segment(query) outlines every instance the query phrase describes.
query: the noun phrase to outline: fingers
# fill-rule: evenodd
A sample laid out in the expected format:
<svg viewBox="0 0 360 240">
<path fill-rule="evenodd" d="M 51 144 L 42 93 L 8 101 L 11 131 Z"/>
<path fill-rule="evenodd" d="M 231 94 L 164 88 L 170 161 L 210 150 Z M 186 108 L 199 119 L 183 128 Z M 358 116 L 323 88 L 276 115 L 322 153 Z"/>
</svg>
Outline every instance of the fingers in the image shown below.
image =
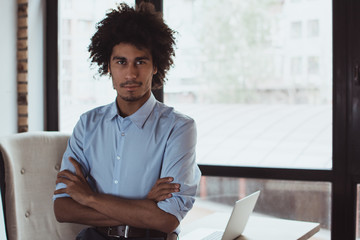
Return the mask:
<svg viewBox="0 0 360 240">
<path fill-rule="evenodd" d="M 81 170 L 81 166 L 80 163 L 79 163 L 74 159 L 71 157 L 67 158 L 69 159 L 70 163 L 74 166 L 76 174 L 76 175 L 81 176 L 83 176 L 83 174 Z"/>
<path fill-rule="evenodd" d="M 162 184 L 157 186 L 157 191 L 159 194 L 163 194 L 175 192 L 179 192 L 180 190 L 180 184 L 174 183 L 164 183 Z"/>
<path fill-rule="evenodd" d="M 66 188 L 61 188 L 63 189 L 59 189 L 54 191 L 54 195 L 66 193 Z"/>
<path fill-rule="evenodd" d="M 176 183 L 172 183 L 173 180 L 175 180 L 171 177 L 165 177 L 167 178 L 162 178 L 158 180 L 157 181 L 153 188 L 154 192 L 158 194 L 156 195 L 164 195 L 180 191 L 180 184 Z"/>
<path fill-rule="evenodd" d="M 163 183 L 165 183 L 171 182 L 175 179 L 173 177 L 166 177 L 158 179 L 155 185 Z"/>
<path fill-rule="evenodd" d="M 180 189 L 180 184 L 176 183 L 170 183 L 175 180 L 174 179 L 173 177 L 164 177 L 166 178 L 162 178 L 158 179 L 154 186 L 155 187 L 159 187 L 159 189 L 164 189 L 168 188 L 170 189 L 174 188 L 176 189 Z"/>
<path fill-rule="evenodd" d="M 161 189 L 156 192 L 156 199 L 162 199 L 157 201 L 159 201 L 169 198 L 170 198 L 174 195 L 172 194 L 180 191 L 180 189 L 178 188 L 171 187 L 169 188 L 165 188 Z"/>
<path fill-rule="evenodd" d="M 73 180 L 75 180 L 75 176 L 77 176 L 70 171 L 68 170 L 64 170 L 62 171 L 57 174 L 57 178 L 67 178 Z"/>
<path fill-rule="evenodd" d="M 58 179 L 61 178 L 65 178 L 69 179 L 73 181 L 77 179 L 78 178 L 84 178 L 83 174 L 81 170 L 81 165 L 75 160 L 71 157 L 69 157 L 69 159 L 70 163 L 74 166 L 75 170 L 75 174 L 72 172 L 68 170 L 64 170 L 58 173 L 57 176 Z M 58 180 L 56 181 L 58 182 Z"/>
<path fill-rule="evenodd" d="M 72 165 L 73 165 L 75 169 L 75 173 L 72 173 L 74 172 L 68 170 L 64 170 L 58 173 L 56 181 L 56 184 L 61 183 L 65 184 L 66 188 L 58 189 L 54 192 L 55 196 L 57 194 L 62 194 L 64 193 L 70 195 L 73 199 L 81 204 L 84 204 L 87 200 L 90 195 L 94 193 L 85 178 L 82 172 L 82 168 L 80 164 L 74 159 L 70 157 L 69 156 L 69 160 Z"/>
<path fill-rule="evenodd" d="M 81 170 L 81 166 L 77 161 L 70 157 L 69 160 L 73 165 L 75 168 L 75 170 L 76 174 L 68 170 L 64 170 L 58 173 L 57 175 L 56 184 L 61 183 L 63 183 L 67 185 L 70 184 L 70 183 L 81 179 L 84 178 L 82 173 Z"/>
<path fill-rule="evenodd" d="M 162 195 L 156 198 L 155 201 L 158 202 L 163 201 L 167 199 L 172 197 L 172 194 L 168 194 L 166 195 Z"/>
<path fill-rule="evenodd" d="M 177 183 L 172 183 L 173 180 L 174 182 L 174 178 L 170 177 L 164 177 L 166 178 L 161 178 L 157 180 L 155 184 L 148 194 L 147 198 L 157 202 L 173 197 L 173 193 L 179 192 L 180 191 L 180 187 L 181 185 Z"/>
<path fill-rule="evenodd" d="M 56 184 L 61 183 L 63 183 L 67 185 L 71 182 L 73 181 L 66 178 L 59 176 L 61 177 L 58 176 L 56 180 Z"/>
</svg>

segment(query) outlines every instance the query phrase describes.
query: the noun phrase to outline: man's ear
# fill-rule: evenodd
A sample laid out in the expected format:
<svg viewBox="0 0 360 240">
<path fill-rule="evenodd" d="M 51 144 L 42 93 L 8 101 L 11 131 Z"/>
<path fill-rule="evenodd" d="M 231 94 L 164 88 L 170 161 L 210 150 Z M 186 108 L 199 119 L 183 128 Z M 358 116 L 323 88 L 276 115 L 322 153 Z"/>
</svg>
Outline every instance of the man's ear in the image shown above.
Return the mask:
<svg viewBox="0 0 360 240">
<path fill-rule="evenodd" d="M 158 67 L 154 66 L 153 75 L 157 74 L 157 68 Z"/>
<path fill-rule="evenodd" d="M 108 65 L 108 70 L 109 78 L 112 79 L 112 74 L 111 73 L 110 62 Z M 114 83 L 112 80 L 113 85 L 113 89 L 115 89 Z"/>
</svg>

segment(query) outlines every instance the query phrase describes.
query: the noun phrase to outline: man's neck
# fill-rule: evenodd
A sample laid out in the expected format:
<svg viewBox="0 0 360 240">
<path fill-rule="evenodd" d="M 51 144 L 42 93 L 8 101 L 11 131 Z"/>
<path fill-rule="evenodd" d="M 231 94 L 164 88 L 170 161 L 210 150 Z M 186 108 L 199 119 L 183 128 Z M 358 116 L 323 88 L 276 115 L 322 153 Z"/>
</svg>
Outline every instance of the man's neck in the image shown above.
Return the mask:
<svg viewBox="0 0 360 240">
<path fill-rule="evenodd" d="M 134 113 L 145 104 L 145 102 L 149 99 L 150 95 L 149 96 L 137 101 L 129 101 L 125 100 L 118 96 L 117 97 L 116 101 L 119 115 L 123 117 L 126 117 L 131 115 Z"/>
</svg>

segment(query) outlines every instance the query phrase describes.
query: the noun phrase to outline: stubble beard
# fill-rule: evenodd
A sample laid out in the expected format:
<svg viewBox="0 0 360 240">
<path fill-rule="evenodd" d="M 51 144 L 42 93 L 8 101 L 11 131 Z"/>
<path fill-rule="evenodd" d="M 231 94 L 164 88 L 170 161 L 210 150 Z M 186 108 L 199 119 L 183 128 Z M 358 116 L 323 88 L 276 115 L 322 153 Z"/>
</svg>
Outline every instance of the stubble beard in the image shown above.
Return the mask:
<svg viewBox="0 0 360 240">
<path fill-rule="evenodd" d="M 141 96 L 124 96 L 120 95 L 119 97 L 123 100 L 129 102 L 135 102 L 141 99 L 145 94 Z"/>
<path fill-rule="evenodd" d="M 140 100 L 145 94 L 139 96 L 133 95 L 130 92 L 130 96 L 119 95 L 120 98 L 125 101 L 130 102 L 134 102 Z M 120 84 L 119 86 L 120 88 L 124 88 L 128 85 L 138 85 L 138 87 L 141 87 L 143 84 L 141 82 L 133 81 L 135 80 L 131 80 Z"/>
<path fill-rule="evenodd" d="M 119 97 L 124 101 L 131 103 L 131 102 L 135 102 L 139 101 L 145 97 L 149 92 L 147 91 L 141 94 L 137 95 L 136 93 L 130 93 L 127 95 L 118 94 Z"/>
<path fill-rule="evenodd" d="M 131 92 L 127 94 L 121 95 L 123 94 L 118 94 L 118 98 L 119 97 L 124 101 L 129 102 L 129 103 L 138 101 L 142 99 L 150 92 L 147 91 L 151 91 L 151 86 L 149 90 L 142 93 L 142 95 L 140 92 L 140 95 L 136 95 L 136 92 Z M 129 85 L 136 85 L 141 88 L 144 85 L 142 84 L 144 83 L 133 80 L 131 80 L 120 84 L 119 86 L 121 90 L 121 88 L 125 88 Z"/>
</svg>

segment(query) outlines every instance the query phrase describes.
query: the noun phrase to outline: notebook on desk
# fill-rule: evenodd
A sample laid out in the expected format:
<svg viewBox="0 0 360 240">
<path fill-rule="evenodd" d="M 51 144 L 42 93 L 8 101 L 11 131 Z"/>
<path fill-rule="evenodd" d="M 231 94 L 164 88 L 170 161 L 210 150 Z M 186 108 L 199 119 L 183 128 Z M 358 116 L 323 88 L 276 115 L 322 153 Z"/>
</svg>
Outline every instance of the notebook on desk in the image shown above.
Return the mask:
<svg viewBox="0 0 360 240">
<path fill-rule="evenodd" d="M 260 190 L 237 201 L 234 206 L 230 217 L 226 226 L 225 231 L 221 230 L 205 228 L 201 228 L 189 233 L 182 238 L 182 240 L 192 240 L 196 239 L 207 240 L 232 240 L 240 236 L 243 232 L 247 223 L 251 213 L 252 213 L 255 206 L 260 193 Z"/>
</svg>

